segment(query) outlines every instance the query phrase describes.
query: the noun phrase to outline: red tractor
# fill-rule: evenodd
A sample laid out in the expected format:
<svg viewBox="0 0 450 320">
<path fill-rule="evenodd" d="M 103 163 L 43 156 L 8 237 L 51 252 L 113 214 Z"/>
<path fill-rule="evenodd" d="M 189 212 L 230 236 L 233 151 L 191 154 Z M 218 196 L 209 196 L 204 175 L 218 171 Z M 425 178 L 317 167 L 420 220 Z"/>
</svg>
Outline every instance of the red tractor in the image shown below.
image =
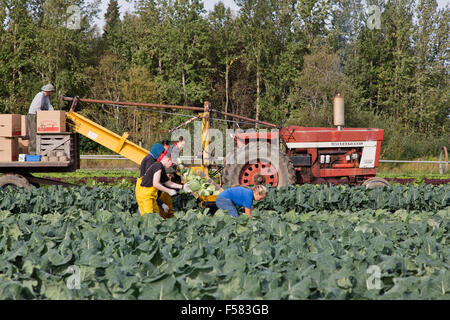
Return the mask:
<svg viewBox="0 0 450 320">
<path fill-rule="evenodd" d="M 334 98 L 334 124 L 338 127 L 332 128 L 289 126 L 274 132 L 260 133 L 256 132 L 238 133 L 235 138 L 239 147 L 235 155 L 227 155 L 224 164 L 222 179 L 224 185 L 241 185 L 268 184 L 279 187 L 291 184 L 298 184 L 313 183 L 364 185 L 368 187 L 390 185 L 387 181 L 381 178 L 375 178 L 379 160 L 381 143 L 384 131 L 380 129 L 366 128 L 343 128 L 344 122 L 344 115 L 343 98 L 339 95 Z M 279 141 L 285 150 L 277 147 Z"/>
<path fill-rule="evenodd" d="M 201 167 L 196 167 L 208 177 L 208 170 L 214 161 L 210 161 L 208 132 L 210 127 L 211 113 L 216 113 L 223 116 L 276 129 L 269 132 L 258 131 L 237 133 L 234 137 L 238 148 L 226 156 L 223 163 L 222 182 L 226 186 L 241 185 L 268 184 L 279 187 L 291 184 L 317 183 L 336 184 L 341 183 L 355 185 L 363 184 L 368 187 L 390 185 L 385 179 L 375 178 L 379 160 L 381 143 L 384 131 L 380 129 L 366 128 L 344 128 L 344 98 L 338 94 L 334 99 L 334 128 L 288 126 L 284 128 L 279 128 L 274 124 L 216 110 L 211 110 L 209 102 L 205 102 L 204 108 L 196 107 L 112 101 L 75 98 L 79 102 L 106 104 L 136 107 L 176 109 L 203 112 L 198 115 L 186 121 L 179 126 L 170 130 L 169 133 L 200 118 L 202 119 L 202 146 Z M 62 97 L 60 100 L 75 102 L 74 98 Z"/>
</svg>

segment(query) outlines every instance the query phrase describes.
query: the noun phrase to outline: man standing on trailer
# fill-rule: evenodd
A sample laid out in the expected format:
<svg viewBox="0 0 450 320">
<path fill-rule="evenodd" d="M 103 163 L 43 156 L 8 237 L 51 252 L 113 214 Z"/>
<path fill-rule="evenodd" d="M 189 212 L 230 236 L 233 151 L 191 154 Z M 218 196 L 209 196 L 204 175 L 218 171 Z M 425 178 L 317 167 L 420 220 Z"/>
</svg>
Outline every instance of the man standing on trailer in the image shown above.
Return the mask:
<svg viewBox="0 0 450 320">
<path fill-rule="evenodd" d="M 55 87 L 51 84 L 47 84 L 42 87 L 40 92 L 35 96 L 30 105 L 29 110 L 27 116 L 27 133 L 29 137 L 30 142 L 29 143 L 28 153 L 32 155 L 36 154 L 36 134 L 37 130 L 36 117 L 36 112 L 43 110 L 54 110 L 53 106 L 51 105 L 50 98 L 53 92 L 55 92 Z"/>
</svg>

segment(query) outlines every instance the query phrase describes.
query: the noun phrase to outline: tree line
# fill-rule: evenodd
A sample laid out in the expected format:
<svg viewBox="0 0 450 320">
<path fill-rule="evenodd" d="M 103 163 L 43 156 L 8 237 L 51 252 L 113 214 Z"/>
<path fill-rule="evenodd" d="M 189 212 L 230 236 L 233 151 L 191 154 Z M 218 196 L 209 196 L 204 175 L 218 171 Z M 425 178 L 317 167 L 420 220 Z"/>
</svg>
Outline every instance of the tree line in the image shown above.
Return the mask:
<svg viewBox="0 0 450 320">
<path fill-rule="evenodd" d="M 44 83 L 51 82 L 65 95 L 120 101 L 128 101 L 197 106 L 209 101 L 214 109 L 247 116 L 281 125 L 332 126 L 332 100 L 337 91 L 345 97 L 346 127 L 376 127 L 386 129 L 382 151 L 384 157 L 409 158 L 438 153 L 443 144 L 449 146 L 449 6 L 439 9 L 436 0 L 388 0 L 384 1 L 336 0 L 234 0 L 240 10 L 234 13 L 220 2 L 208 13 L 201 0 L 135 0 L 135 11 L 120 17 L 118 0 L 109 0 L 102 33 L 97 29 L 93 19 L 99 15 L 99 1 L 67 0 L 2 0 L 0 4 L 0 112 L 26 114 L 33 97 Z M 165 131 L 176 126 L 186 119 L 183 114 L 149 111 L 114 106 L 85 104 L 80 112 L 118 133 L 129 131 L 132 139 L 148 147 L 155 141 L 165 136 Z M 68 19 L 75 17 L 68 8 L 72 5 L 79 9 L 77 29 L 68 27 Z M 234 124 L 217 121 L 217 127 Z M 96 149 L 95 144 L 86 144 L 84 148 Z"/>
</svg>

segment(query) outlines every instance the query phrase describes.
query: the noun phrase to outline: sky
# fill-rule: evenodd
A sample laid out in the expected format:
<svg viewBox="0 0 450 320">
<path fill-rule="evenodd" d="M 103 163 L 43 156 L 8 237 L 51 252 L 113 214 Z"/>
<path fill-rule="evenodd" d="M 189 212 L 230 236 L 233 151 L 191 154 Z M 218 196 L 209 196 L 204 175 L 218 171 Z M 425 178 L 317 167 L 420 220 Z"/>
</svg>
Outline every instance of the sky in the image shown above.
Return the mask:
<svg viewBox="0 0 450 320">
<path fill-rule="evenodd" d="M 223 2 L 225 6 L 230 8 L 233 11 L 238 11 L 238 7 L 233 0 L 203 0 L 204 6 L 207 11 L 213 10 L 215 4 L 219 2 Z M 102 29 L 104 24 L 104 15 L 106 11 L 109 1 L 107 0 L 102 0 L 101 3 L 101 8 L 100 6 L 101 11 L 98 17 L 95 22 L 100 29 Z M 133 1 L 122 1 L 118 1 L 120 7 L 121 17 L 126 11 L 133 12 L 134 10 L 134 6 Z M 450 4 L 450 0 L 437 0 L 440 8 L 444 7 L 446 4 Z"/>
</svg>

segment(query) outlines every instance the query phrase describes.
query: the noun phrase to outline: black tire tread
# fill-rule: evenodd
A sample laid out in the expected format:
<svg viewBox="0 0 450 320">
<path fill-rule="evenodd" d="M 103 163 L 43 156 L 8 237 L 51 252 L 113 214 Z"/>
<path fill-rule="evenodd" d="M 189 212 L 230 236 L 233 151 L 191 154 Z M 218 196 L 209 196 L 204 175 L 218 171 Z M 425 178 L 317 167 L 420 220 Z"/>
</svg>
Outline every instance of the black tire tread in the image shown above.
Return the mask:
<svg viewBox="0 0 450 320">
<path fill-rule="evenodd" d="M 7 185 L 13 185 L 17 187 L 23 187 L 28 189 L 30 188 L 30 184 L 28 180 L 23 176 L 18 174 L 5 174 L 1 176 L 0 177 L 0 187 L 3 187 Z"/>
</svg>

